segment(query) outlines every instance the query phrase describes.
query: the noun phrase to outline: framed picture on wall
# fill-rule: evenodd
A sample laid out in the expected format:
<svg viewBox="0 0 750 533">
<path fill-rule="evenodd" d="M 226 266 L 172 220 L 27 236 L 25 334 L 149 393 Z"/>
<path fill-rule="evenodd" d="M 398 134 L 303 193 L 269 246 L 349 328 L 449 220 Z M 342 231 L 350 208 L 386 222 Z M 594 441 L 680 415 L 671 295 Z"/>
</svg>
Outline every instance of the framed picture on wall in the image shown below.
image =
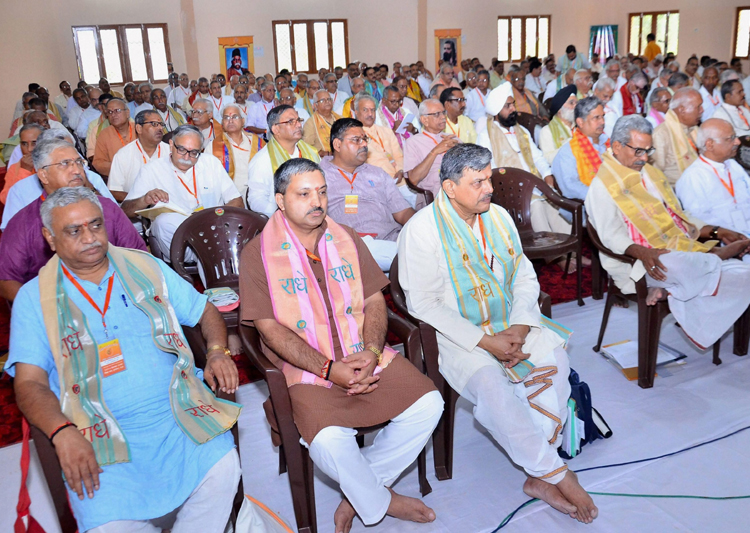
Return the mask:
<svg viewBox="0 0 750 533">
<path fill-rule="evenodd" d="M 448 62 L 455 67 L 461 64 L 461 29 L 445 29 L 443 30 L 435 30 L 435 41 L 436 59 L 435 68 L 437 69 L 442 61 Z"/>
<path fill-rule="evenodd" d="M 244 36 L 242 37 L 224 37 L 219 39 L 220 72 L 225 74 L 227 80 L 233 75 L 240 75 L 247 74 L 254 71 L 253 36 Z"/>
</svg>

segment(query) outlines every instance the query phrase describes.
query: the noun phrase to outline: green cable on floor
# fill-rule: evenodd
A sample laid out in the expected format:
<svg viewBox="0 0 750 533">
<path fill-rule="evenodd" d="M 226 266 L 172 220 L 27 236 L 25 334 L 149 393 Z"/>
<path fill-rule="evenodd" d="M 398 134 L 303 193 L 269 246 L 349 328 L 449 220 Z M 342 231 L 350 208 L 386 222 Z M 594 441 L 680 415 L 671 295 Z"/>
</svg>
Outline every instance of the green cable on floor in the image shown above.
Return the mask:
<svg viewBox="0 0 750 533">
<path fill-rule="evenodd" d="M 591 495 L 620 497 L 643 498 L 687 499 L 716 500 L 733 500 L 750 499 L 750 495 L 736 496 L 708 496 L 686 495 L 667 495 L 645 494 L 612 493 L 604 492 L 587 492 Z M 496 532 L 508 523 L 518 511 L 540 500 L 535 498 L 524 503 L 511 513 L 507 515 L 496 529 L 492 533 Z"/>
</svg>

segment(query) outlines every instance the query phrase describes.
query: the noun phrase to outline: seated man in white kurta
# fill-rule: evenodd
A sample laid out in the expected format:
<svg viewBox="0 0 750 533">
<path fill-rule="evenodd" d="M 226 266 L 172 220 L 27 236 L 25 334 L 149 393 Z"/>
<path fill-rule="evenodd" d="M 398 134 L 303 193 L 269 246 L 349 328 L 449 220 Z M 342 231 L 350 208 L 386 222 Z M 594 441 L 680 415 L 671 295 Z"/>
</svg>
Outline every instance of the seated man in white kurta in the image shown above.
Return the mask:
<svg viewBox="0 0 750 533">
<path fill-rule="evenodd" d="M 750 235 L 750 178 L 745 170 L 734 159 L 740 143 L 735 134 L 731 124 L 725 120 L 713 118 L 702 124 L 698 131 L 696 144 L 700 153 L 700 157 L 687 168 L 676 185 L 676 193 L 684 209 L 709 224 L 724 227 L 746 235 Z M 745 256 L 745 260 L 750 260 L 750 256 Z"/>
<path fill-rule="evenodd" d="M 486 100 L 486 119 L 477 121 L 477 144 L 492 151 L 492 168 L 504 167 L 519 168 L 533 174 L 538 178 L 543 180 L 550 186 L 555 185 L 551 169 L 542 152 L 534 143 L 532 135 L 522 126 L 518 124 L 511 84 L 506 82 L 491 91 Z M 561 216 L 556 208 L 547 202 L 540 192 L 536 189 L 531 205 L 531 223 L 534 231 L 548 231 L 567 234 L 571 233 L 571 225 Z"/>
<path fill-rule="evenodd" d="M 177 207 L 181 212 L 172 211 L 160 214 L 154 219 L 150 229 L 152 235 L 156 238 L 162 255 L 168 258 L 173 234 L 179 226 L 192 213 L 203 209 L 224 206 L 243 207 L 243 202 L 236 187 L 219 160 L 211 154 L 202 153 L 203 137 L 199 129 L 191 125 L 182 125 L 175 130 L 169 144 L 171 152 L 170 157 L 155 160 L 142 168 L 121 206 L 123 210 L 129 217 L 135 216 L 137 211 L 162 203 Z M 193 259 L 192 252 L 188 249 L 187 260 Z"/>
<path fill-rule="evenodd" d="M 604 154 L 597 176 L 593 179 L 585 201 L 589 224 L 595 228 L 604 246 L 617 254 L 622 254 L 638 259 L 633 265 L 600 254 L 601 263 L 622 292 L 635 293 L 635 282 L 644 277 L 649 288 L 647 304 L 654 305 L 659 300 L 668 297 L 670 310 L 686 335 L 699 347 L 706 348 L 714 344 L 750 305 L 750 291 L 736 289 L 750 286 L 750 266 L 733 258 L 747 253 L 750 240 L 737 232 L 718 226 L 707 225 L 682 209 L 664 174 L 656 168 L 647 164 L 648 157 L 653 153 L 651 124 L 638 114 L 619 118 L 612 134 L 611 151 Z M 719 239 L 726 246 L 717 247 Z"/>
<path fill-rule="evenodd" d="M 432 205 L 417 213 L 403 228 L 399 238 L 399 277 L 410 313 L 437 329 L 440 355 L 440 371 L 452 388 L 474 404 L 474 415 L 509 455 L 529 476 L 524 485 L 526 493 L 583 522 L 589 523 L 599 514 L 596 506 L 558 455 L 557 450 L 567 415 L 566 405 L 570 394 L 568 357 L 563 347 L 571 331 L 541 316 L 537 302 L 540 290 L 532 264 L 523 254 L 518 233 L 509 214 L 502 208 L 491 203 L 491 151 L 475 144 L 458 144 L 446 153 L 440 168 L 441 189 Z"/>
</svg>

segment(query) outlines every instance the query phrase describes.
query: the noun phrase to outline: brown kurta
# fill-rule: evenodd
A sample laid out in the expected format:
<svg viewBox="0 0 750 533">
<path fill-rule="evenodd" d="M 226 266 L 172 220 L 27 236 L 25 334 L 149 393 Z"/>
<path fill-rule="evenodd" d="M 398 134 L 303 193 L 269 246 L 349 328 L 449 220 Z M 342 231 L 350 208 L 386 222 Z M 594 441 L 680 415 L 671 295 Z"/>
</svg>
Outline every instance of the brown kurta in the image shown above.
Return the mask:
<svg viewBox="0 0 750 533">
<path fill-rule="evenodd" d="M 379 375 L 378 388 L 367 394 L 348 396 L 346 390 L 334 384 L 331 388 L 305 384 L 294 385 L 289 390 L 296 425 L 304 441 L 310 444 L 319 431 L 328 426 L 336 426 L 354 428 L 374 426 L 387 422 L 400 414 L 425 394 L 436 389 L 432 382 L 401 356 L 397 356 Z M 265 269 L 261 257 L 260 235 L 243 248 L 240 260 L 240 320 L 245 325 L 252 325 L 255 319 L 275 319 Z M 356 232 L 348 227 L 342 226 L 354 239 L 358 254 L 363 286 L 363 295 L 365 299 L 385 288 L 389 282 Z M 331 325 L 334 321 L 326 286 L 326 275 L 320 262 L 307 258 L 325 300 Z M 283 360 L 264 345 L 264 353 L 275 366 L 281 368 Z M 264 405 L 269 421 L 275 434 L 277 426 L 269 398 Z M 332 328 L 333 342 L 337 361 L 343 354 L 339 343 L 336 328 Z M 274 434 L 274 444 L 279 444 L 278 435 Z M 318 255 L 317 245 L 314 254 Z"/>
</svg>

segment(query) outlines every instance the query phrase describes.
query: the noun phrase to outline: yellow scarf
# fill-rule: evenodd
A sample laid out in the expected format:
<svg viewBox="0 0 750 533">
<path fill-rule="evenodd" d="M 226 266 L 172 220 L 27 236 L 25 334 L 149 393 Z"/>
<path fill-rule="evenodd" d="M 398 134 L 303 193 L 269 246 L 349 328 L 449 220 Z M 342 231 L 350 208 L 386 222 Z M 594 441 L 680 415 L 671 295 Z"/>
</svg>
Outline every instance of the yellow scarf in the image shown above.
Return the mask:
<svg viewBox="0 0 750 533">
<path fill-rule="evenodd" d="M 566 141 L 571 138 L 572 133 L 569 127 L 564 124 L 557 113 L 550 122 L 549 125 L 555 147 L 558 151 Z"/>
<path fill-rule="evenodd" d="M 273 136 L 267 145 L 272 166 L 273 173 L 284 163 L 293 157 L 277 142 Z M 319 163 L 320 159 L 318 152 L 315 148 L 301 140 L 298 141 L 296 146 L 300 151 L 300 157 Z"/>
<path fill-rule="evenodd" d="M 333 121 L 330 124 L 320 115 L 317 112 L 313 114 L 313 118 L 316 128 L 315 128 L 318 141 L 319 141 L 324 151 L 331 151 L 330 140 L 331 129 L 333 122 L 341 118 L 340 116 L 332 112 Z"/>
<path fill-rule="evenodd" d="M 602 164 L 597 175 L 604 185 L 626 218 L 648 242 L 653 248 L 668 249 L 677 251 L 708 252 L 716 245 L 717 241 L 702 243 L 697 240 L 700 230 L 690 223 L 671 187 L 662 172 L 647 163 L 645 170 L 667 205 L 659 201 L 649 194 L 642 181 L 641 174 L 620 164 L 609 151 L 602 155 Z M 688 236 L 679 228 L 668 211 L 667 206 L 682 222 L 688 232 Z"/>
<path fill-rule="evenodd" d="M 680 172 L 682 172 L 696 160 L 698 155 L 693 139 L 691 137 L 691 132 L 685 133 L 684 127 L 673 110 L 669 109 L 666 114 L 664 122 L 661 126 L 666 128 L 669 132 L 671 142 Z"/>
<path fill-rule="evenodd" d="M 505 133 L 494 127 L 494 117 L 487 117 L 487 128 L 489 135 L 494 159 L 498 167 L 506 167 L 524 169 L 519 155 L 512 147 L 506 138 Z M 530 147 L 530 142 L 525 132 L 518 124 L 515 128 L 515 133 L 521 153 L 526 164 L 532 174 L 541 179 L 542 178 L 537 169 L 532 157 Z"/>
</svg>

